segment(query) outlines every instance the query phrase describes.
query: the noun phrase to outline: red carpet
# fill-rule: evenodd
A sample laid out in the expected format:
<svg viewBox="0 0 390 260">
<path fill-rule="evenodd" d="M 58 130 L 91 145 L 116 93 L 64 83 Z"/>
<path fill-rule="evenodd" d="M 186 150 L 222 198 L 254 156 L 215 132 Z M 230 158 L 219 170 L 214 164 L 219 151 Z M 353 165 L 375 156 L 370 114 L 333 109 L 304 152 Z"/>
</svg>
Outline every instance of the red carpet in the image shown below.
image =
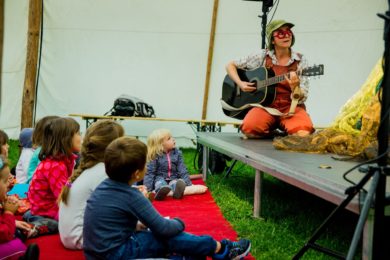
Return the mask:
<svg viewBox="0 0 390 260">
<path fill-rule="evenodd" d="M 237 235 L 229 223 L 225 220 L 214 200 L 208 190 L 205 194 L 185 196 L 182 200 L 175 200 L 170 197 L 163 201 L 156 201 L 153 203 L 158 211 L 164 216 L 168 216 L 172 218 L 177 217 L 181 218 L 186 224 L 186 231 L 198 235 L 207 234 L 212 236 L 218 240 L 225 238 L 232 240 L 236 239 Z M 29 240 L 28 243 L 36 243 L 39 245 L 41 253 L 40 258 L 41 260 L 64 259 L 84 259 L 82 251 L 74 251 L 65 249 L 62 245 L 58 235 L 49 235 Z M 203 184 L 203 180 L 193 180 L 193 184 Z M 252 257 L 248 257 L 245 259 L 255 259 Z"/>
</svg>

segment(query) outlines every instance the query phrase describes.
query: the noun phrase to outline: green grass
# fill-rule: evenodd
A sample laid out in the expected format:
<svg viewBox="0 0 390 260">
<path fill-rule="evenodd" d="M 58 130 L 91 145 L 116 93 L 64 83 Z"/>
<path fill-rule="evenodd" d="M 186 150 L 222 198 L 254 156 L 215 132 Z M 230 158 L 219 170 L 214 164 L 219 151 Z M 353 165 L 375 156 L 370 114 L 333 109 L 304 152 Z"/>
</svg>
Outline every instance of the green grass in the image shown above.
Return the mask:
<svg viewBox="0 0 390 260">
<path fill-rule="evenodd" d="M 232 172 L 228 178 L 216 174 L 207 176 L 207 184 L 214 198 L 221 209 L 225 217 L 233 226 L 240 237 L 250 238 L 252 245 L 251 254 L 258 259 L 291 259 L 301 248 L 319 226 L 336 206 L 308 193 L 265 174 L 263 184 L 261 218 L 257 219 L 253 217 L 253 193 L 255 172 L 252 168 L 241 163 L 237 162 Z M 358 218 L 355 214 L 345 210 L 316 242 L 326 247 L 346 254 L 348 250 Z M 199 170 L 194 168 L 193 159 L 195 155 L 195 149 L 182 149 L 187 167 L 191 173 L 199 173 Z M 335 259 L 324 254 L 309 249 L 302 259 Z M 358 249 L 356 259 L 360 258 L 361 253 Z"/>
<path fill-rule="evenodd" d="M 317 197 L 278 180 L 268 175 L 264 176 L 262 199 L 261 218 L 253 218 L 253 204 L 254 170 L 250 167 L 238 162 L 228 178 L 224 178 L 220 174 L 209 175 L 207 179 L 207 185 L 225 217 L 232 225 L 240 237 L 250 239 L 252 243 L 251 254 L 257 259 L 291 259 L 305 243 L 308 239 L 336 206 Z M 327 247 L 344 253 L 348 251 L 349 246 L 358 217 L 357 215 L 345 210 L 335 221 L 317 243 Z M 190 173 L 194 174 L 201 173 L 194 165 L 195 149 L 183 149 L 184 159 Z M 9 158 L 12 166 L 16 165 L 19 156 L 18 141 L 11 140 Z M 334 259 L 309 249 L 302 259 Z M 360 259 L 361 250 L 358 250 L 356 259 Z"/>
<path fill-rule="evenodd" d="M 15 167 L 18 161 L 19 155 L 19 141 L 17 140 L 9 140 L 9 147 L 8 160 L 11 168 Z"/>
</svg>

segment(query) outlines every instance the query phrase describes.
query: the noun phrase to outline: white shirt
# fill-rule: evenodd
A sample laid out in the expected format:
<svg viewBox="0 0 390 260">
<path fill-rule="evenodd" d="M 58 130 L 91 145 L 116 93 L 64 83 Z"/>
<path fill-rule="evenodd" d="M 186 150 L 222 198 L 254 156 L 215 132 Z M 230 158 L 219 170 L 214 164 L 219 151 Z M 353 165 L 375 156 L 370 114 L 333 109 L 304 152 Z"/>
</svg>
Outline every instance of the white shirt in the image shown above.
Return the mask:
<svg viewBox="0 0 390 260">
<path fill-rule="evenodd" d="M 69 192 L 67 205 L 60 201 L 59 212 L 59 227 L 58 225 L 61 241 L 65 247 L 71 249 L 83 249 L 83 227 L 84 213 L 87 201 L 91 194 L 102 181 L 107 178 L 105 171 L 104 163 L 98 163 L 97 165 L 83 171 L 81 175 L 73 182 Z"/>
<path fill-rule="evenodd" d="M 34 150 L 31 148 L 23 148 L 20 155 L 18 162 L 16 166 L 15 173 L 16 171 L 16 177 L 17 183 L 19 183 L 23 184 L 27 182 L 27 173 L 30 161 L 32 157 Z"/>
</svg>

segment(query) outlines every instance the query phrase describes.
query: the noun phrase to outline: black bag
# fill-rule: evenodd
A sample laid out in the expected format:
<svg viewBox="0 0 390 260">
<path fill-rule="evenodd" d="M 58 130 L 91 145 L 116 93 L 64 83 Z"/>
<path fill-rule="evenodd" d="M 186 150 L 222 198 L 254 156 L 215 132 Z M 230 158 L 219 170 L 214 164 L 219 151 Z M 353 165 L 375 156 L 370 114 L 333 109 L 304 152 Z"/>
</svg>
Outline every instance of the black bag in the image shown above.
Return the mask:
<svg viewBox="0 0 390 260">
<path fill-rule="evenodd" d="M 112 116 L 126 116 L 133 117 L 131 116 L 140 117 L 155 117 L 155 113 L 153 107 L 138 98 L 123 94 L 114 101 L 114 105 L 111 110 L 104 114 L 106 115 L 110 112 Z"/>
<path fill-rule="evenodd" d="M 226 166 L 226 161 L 232 159 L 214 150 L 210 150 L 209 153 L 208 167 L 211 172 L 211 173 L 218 174 L 222 174 L 225 169 L 227 165 Z M 202 171 L 203 165 L 203 146 L 199 145 L 197 150 L 197 154 L 196 154 L 194 159 L 195 161 L 197 156 L 197 170 Z"/>
</svg>

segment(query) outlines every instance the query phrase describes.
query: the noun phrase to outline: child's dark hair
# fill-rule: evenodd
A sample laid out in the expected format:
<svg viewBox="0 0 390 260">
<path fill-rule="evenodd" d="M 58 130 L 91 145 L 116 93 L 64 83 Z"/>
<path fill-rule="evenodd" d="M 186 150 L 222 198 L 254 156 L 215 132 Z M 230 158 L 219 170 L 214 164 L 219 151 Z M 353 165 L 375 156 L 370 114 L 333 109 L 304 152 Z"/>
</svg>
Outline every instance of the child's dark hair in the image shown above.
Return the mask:
<svg viewBox="0 0 390 260">
<path fill-rule="evenodd" d="M 44 128 L 48 122 L 49 123 L 51 120 L 59 118 L 59 116 L 46 116 L 42 118 L 35 124 L 34 131 L 32 137 L 32 139 L 33 147 L 37 147 L 42 145 L 42 143 L 44 136 Z"/>
<path fill-rule="evenodd" d="M 124 135 L 124 130 L 122 126 L 118 123 L 112 120 L 100 120 L 93 124 L 87 129 L 83 142 L 81 150 L 81 158 L 80 163 L 78 167 L 73 173 L 69 179 L 67 184 L 63 188 L 60 196 L 60 200 L 66 204 L 67 204 L 68 195 L 70 190 L 70 186 L 83 172 L 83 171 L 92 167 L 101 162 L 104 162 L 104 153 L 107 146 L 115 139 Z"/>
<path fill-rule="evenodd" d="M 7 144 L 9 139 L 7 134 L 2 130 L 0 130 L 0 146 Z"/>
<path fill-rule="evenodd" d="M 128 137 L 120 137 L 110 143 L 106 149 L 104 159 L 106 172 L 110 179 L 124 183 L 128 183 L 133 176 L 134 173 L 138 170 L 143 170 L 146 164 L 147 148 L 145 144 L 138 140 L 134 138 Z"/>
<path fill-rule="evenodd" d="M 39 155 L 39 158 L 41 161 L 48 157 L 52 157 L 54 159 L 61 159 L 65 156 L 70 156 L 72 153 L 72 141 L 74 134 L 78 133 L 80 128 L 79 124 L 75 120 L 71 118 L 60 118 L 55 119 L 51 120 L 44 128 L 44 137 L 42 143 L 42 148 Z"/>
</svg>

